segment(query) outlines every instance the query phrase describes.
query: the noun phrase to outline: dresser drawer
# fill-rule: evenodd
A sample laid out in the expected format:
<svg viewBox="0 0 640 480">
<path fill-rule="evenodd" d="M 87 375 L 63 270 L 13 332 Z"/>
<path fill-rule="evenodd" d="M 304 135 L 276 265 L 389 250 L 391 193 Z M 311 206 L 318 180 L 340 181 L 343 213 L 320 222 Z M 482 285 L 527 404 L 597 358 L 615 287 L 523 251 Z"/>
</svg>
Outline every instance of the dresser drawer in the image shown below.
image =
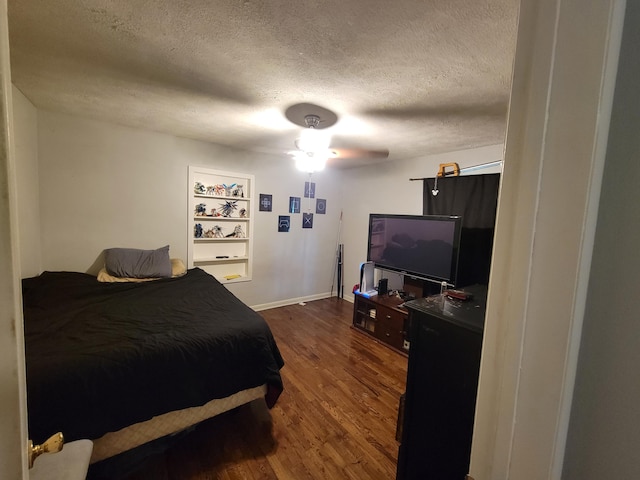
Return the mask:
<svg viewBox="0 0 640 480">
<path fill-rule="evenodd" d="M 375 332 L 375 336 L 381 340 L 399 349 L 402 349 L 405 336 L 405 322 L 406 316 L 395 310 L 381 306 L 377 306 L 377 323 Z"/>
</svg>

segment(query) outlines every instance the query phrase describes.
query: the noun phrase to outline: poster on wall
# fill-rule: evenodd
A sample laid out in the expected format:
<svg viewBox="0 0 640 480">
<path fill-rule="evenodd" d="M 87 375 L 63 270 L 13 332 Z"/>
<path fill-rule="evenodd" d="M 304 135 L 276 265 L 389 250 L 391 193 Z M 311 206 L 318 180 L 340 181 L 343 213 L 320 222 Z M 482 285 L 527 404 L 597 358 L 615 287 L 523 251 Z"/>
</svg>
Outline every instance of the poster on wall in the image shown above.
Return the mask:
<svg viewBox="0 0 640 480">
<path fill-rule="evenodd" d="M 316 199 L 316 214 L 326 214 L 326 199 Z"/>
<path fill-rule="evenodd" d="M 271 212 L 272 210 L 272 195 L 270 194 L 260 194 L 259 197 L 260 197 L 259 202 L 259 211 Z"/>
<path fill-rule="evenodd" d="M 289 232 L 290 224 L 290 216 L 279 216 L 278 221 L 278 232 Z"/>
<path fill-rule="evenodd" d="M 303 223 L 302 228 L 313 228 L 313 214 L 311 213 L 303 213 Z"/>
<path fill-rule="evenodd" d="M 301 200 L 300 197 L 290 197 L 289 204 L 289 213 L 300 213 Z"/>
<path fill-rule="evenodd" d="M 305 182 L 304 195 L 305 198 L 315 198 L 315 183 L 311 182 Z"/>
</svg>

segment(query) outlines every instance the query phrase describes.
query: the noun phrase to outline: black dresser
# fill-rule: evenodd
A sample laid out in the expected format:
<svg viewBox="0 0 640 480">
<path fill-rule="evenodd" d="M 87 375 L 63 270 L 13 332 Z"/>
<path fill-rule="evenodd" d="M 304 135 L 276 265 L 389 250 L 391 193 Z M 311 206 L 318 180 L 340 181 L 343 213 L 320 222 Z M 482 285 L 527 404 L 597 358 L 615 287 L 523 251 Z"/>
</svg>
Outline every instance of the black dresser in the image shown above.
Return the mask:
<svg viewBox="0 0 640 480">
<path fill-rule="evenodd" d="M 437 295 L 411 301 L 405 304 L 409 312 L 409 335 L 410 345 L 408 365 L 406 393 L 403 401 L 404 409 L 400 417 L 401 444 L 399 450 L 397 480 L 464 480 L 468 472 L 474 419 L 486 301 L 486 286 L 473 286 L 463 289 L 473 295 L 472 299 L 463 301 Z"/>
</svg>

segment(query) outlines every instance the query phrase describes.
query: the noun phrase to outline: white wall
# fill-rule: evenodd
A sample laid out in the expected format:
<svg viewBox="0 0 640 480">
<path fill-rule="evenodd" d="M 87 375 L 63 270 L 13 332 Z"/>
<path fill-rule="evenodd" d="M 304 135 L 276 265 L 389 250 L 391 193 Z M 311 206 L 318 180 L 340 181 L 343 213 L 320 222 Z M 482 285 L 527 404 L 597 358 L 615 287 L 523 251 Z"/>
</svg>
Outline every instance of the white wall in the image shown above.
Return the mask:
<svg viewBox="0 0 640 480">
<path fill-rule="evenodd" d="M 640 445 L 640 384 L 638 377 L 640 328 L 636 290 L 639 286 L 640 258 L 636 250 L 640 244 L 640 202 L 638 191 L 640 180 L 640 138 L 637 130 L 640 123 L 640 58 L 636 50 L 640 42 L 640 3 L 628 1 L 625 25 L 606 161 L 588 296 L 563 476 L 567 480 L 631 479 L 640 477 L 640 457 L 637 450 Z"/>
<path fill-rule="evenodd" d="M 255 212 L 255 229 L 257 236 L 254 241 L 253 281 L 236 284 L 229 286 L 250 305 L 258 309 L 281 305 L 283 300 L 300 300 L 329 295 L 334 266 L 342 193 L 340 172 L 328 169 L 313 174 L 310 180 L 316 184 L 316 198 L 327 199 L 327 214 L 315 214 L 315 199 L 304 198 L 304 183 L 309 180 L 309 174 L 297 171 L 289 157 L 281 159 L 267 158 L 253 162 L 248 172 L 256 176 L 256 197 L 261 193 L 273 195 L 272 212 Z M 301 212 L 306 212 L 310 208 L 314 216 L 313 229 L 302 229 L 302 214 L 288 214 L 289 198 L 293 196 L 301 198 Z M 290 233 L 282 233 L 277 231 L 278 215 L 291 215 Z"/>
<path fill-rule="evenodd" d="M 329 293 L 341 200 L 339 176 L 329 170 L 312 175 L 318 197 L 327 199 L 327 215 L 314 215 L 314 229 L 301 229 L 301 214 L 292 214 L 291 233 L 277 233 L 277 215 L 287 213 L 289 196 L 303 197 L 307 175 L 297 172 L 288 156 L 260 156 L 208 143 L 45 111 L 38 111 L 38 135 L 41 215 L 43 246 L 43 269 L 77 271 L 95 273 L 102 265 L 101 251 L 109 247 L 156 248 L 169 243 L 171 256 L 186 259 L 188 231 L 192 226 L 192 217 L 187 214 L 188 165 L 199 165 L 224 170 L 254 174 L 256 178 L 256 192 L 273 194 L 274 208 L 270 214 L 256 211 L 253 280 L 228 286 L 245 303 L 256 306 Z"/>
<path fill-rule="evenodd" d="M 14 85 L 12 91 L 13 99 L 15 154 L 18 201 L 19 243 L 21 271 L 22 278 L 38 275 L 42 269 L 40 222 L 38 159 L 37 116 L 37 110 L 33 105 Z"/>
<path fill-rule="evenodd" d="M 418 159 L 346 170 L 343 175 L 344 195 L 344 211 L 342 235 L 345 253 L 344 269 L 345 283 L 345 298 L 352 299 L 352 287 L 359 282 L 359 271 L 361 263 L 366 260 L 369 213 L 411 214 L 423 214 L 423 181 L 409 181 L 410 178 L 436 177 L 440 163 L 457 163 L 461 169 L 471 166 L 503 160 L 503 144 L 430 156 Z M 390 288 L 398 288 L 393 285 L 401 284 L 402 279 L 390 273 L 384 273 L 390 282 Z M 500 171 L 498 166 L 472 172 L 478 174 L 496 173 Z"/>
</svg>

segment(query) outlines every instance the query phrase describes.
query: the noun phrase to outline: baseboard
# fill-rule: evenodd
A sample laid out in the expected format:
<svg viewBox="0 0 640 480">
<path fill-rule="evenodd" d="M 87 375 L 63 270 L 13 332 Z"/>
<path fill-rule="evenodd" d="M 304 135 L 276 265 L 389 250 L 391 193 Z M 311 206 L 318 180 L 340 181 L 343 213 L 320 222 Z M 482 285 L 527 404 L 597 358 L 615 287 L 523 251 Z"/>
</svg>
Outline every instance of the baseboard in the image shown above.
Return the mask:
<svg viewBox="0 0 640 480">
<path fill-rule="evenodd" d="M 262 304 L 250 306 L 253 310 L 258 311 L 291 305 L 299 303 L 322 299 L 331 297 L 330 292 L 322 293 L 308 296 L 286 299 L 283 300 Z"/>
<path fill-rule="evenodd" d="M 250 306 L 254 311 L 259 311 L 268 309 L 281 307 L 291 305 L 299 303 L 328 298 L 338 295 L 333 295 L 329 292 L 324 293 L 318 294 L 302 297 L 287 299 L 258 305 Z M 351 303 L 354 303 L 354 294 L 345 294 L 343 299 Z"/>
</svg>

